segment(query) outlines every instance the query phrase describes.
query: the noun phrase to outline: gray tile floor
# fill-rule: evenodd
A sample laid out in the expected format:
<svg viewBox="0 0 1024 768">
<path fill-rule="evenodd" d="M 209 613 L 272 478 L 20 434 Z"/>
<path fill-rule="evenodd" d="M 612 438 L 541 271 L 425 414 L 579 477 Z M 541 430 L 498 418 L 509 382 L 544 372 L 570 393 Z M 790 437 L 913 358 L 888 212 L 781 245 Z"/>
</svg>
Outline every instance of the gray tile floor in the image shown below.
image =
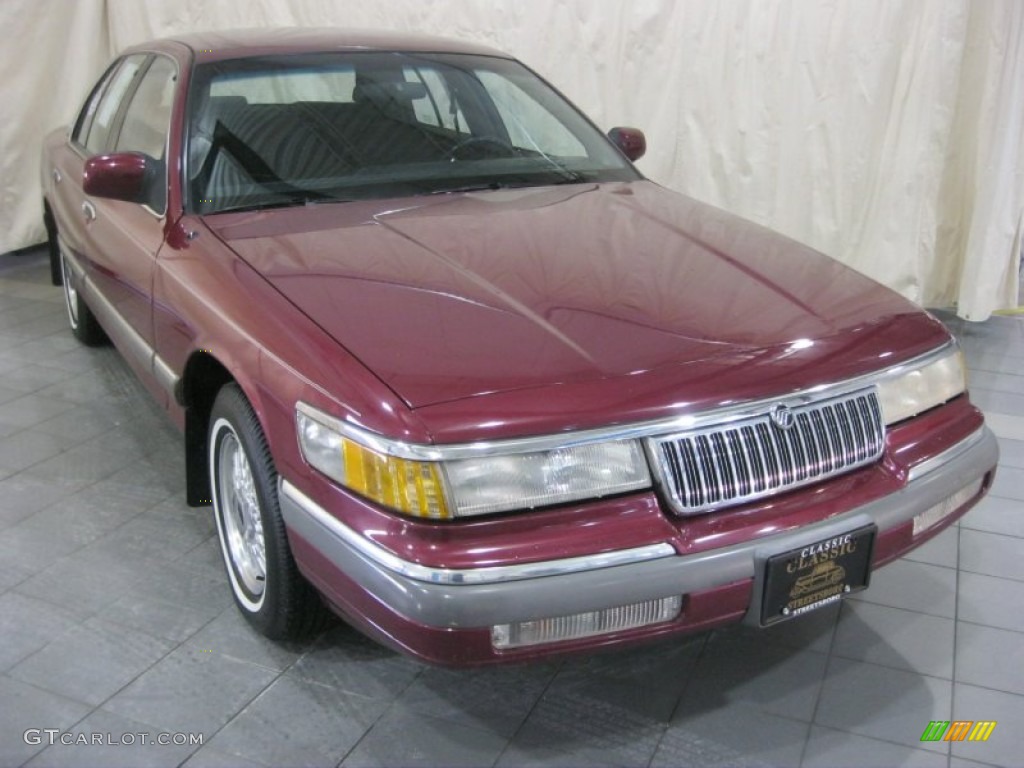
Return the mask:
<svg viewBox="0 0 1024 768">
<path fill-rule="evenodd" d="M 539 666 L 470 671 L 429 668 L 375 646 L 339 623 L 307 645 L 276 645 L 255 636 L 237 616 L 222 575 L 210 512 L 184 506 L 181 441 L 111 348 L 81 349 L 66 330 L 60 291 L 48 285 L 45 259 L 39 253 L 0 258 L 0 765 L 153 766 L 603 765 L 1024 766 L 1024 437 L 1024 318 L 997 318 L 978 326 L 945 317 L 963 341 L 972 371 L 972 390 L 1002 442 L 1002 467 L 992 496 L 933 543 L 878 572 L 864 597 L 766 632 L 735 628 L 668 644 Z M 988 743 L 922 743 L 919 738 L 930 720 L 994 720 L 999 722 Z M 25 729 L 47 729 L 135 744 L 46 744 L 46 733 L 26 744 Z M 140 733 L 202 733 L 203 745 L 141 745 Z"/>
</svg>

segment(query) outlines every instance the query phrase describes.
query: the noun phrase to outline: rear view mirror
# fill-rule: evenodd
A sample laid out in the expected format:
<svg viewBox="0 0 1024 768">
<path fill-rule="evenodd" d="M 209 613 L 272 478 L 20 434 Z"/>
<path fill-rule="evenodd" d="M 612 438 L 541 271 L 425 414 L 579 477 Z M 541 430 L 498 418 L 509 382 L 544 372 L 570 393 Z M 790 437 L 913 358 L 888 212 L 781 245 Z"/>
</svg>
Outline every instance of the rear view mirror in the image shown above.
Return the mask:
<svg viewBox="0 0 1024 768">
<path fill-rule="evenodd" d="M 87 195 L 142 204 L 148 204 L 149 183 L 155 174 L 155 162 L 145 154 L 133 152 L 126 152 L 91 157 L 86 160 L 83 173 L 83 190 Z"/>
<path fill-rule="evenodd" d="M 646 139 L 644 134 L 640 129 L 629 127 L 614 127 L 608 133 L 608 137 L 629 160 L 635 161 L 643 157 L 646 151 Z"/>
</svg>

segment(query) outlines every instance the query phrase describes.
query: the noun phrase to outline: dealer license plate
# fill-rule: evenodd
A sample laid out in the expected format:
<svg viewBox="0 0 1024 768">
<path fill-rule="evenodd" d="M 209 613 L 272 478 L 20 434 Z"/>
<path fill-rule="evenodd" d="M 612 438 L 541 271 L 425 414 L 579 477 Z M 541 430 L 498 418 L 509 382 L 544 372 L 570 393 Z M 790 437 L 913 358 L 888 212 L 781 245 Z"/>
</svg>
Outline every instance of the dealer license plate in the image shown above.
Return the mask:
<svg viewBox="0 0 1024 768">
<path fill-rule="evenodd" d="M 771 557 L 767 560 L 764 593 L 762 603 L 761 624 L 765 626 L 797 616 L 840 600 L 846 595 L 867 588 L 870 575 L 871 554 L 877 527 L 873 525 L 818 541 L 807 546 Z"/>
</svg>

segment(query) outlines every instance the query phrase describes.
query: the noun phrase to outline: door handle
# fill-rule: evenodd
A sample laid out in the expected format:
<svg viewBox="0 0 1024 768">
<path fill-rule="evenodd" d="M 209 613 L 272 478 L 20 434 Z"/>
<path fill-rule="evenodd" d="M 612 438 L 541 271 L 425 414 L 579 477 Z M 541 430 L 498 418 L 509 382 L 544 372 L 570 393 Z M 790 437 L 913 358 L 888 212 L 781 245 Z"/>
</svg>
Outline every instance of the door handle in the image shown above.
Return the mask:
<svg viewBox="0 0 1024 768">
<path fill-rule="evenodd" d="M 88 201 L 84 201 L 81 206 L 82 211 L 87 223 L 90 223 L 96 219 L 96 210 L 92 203 Z"/>
<path fill-rule="evenodd" d="M 52 176 L 54 183 L 60 183 L 62 180 L 62 176 L 60 172 L 56 167 L 52 171 Z"/>
</svg>

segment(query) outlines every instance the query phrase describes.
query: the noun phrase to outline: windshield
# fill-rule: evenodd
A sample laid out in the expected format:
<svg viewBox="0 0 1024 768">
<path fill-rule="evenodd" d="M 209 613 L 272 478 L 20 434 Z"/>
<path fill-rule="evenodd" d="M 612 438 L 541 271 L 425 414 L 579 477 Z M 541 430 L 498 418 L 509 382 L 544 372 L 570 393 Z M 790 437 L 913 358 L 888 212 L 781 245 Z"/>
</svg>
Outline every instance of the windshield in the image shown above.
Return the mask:
<svg viewBox="0 0 1024 768">
<path fill-rule="evenodd" d="M 538 77 L 515 61 L 487 56 L 353 52 L 249 58 L 200 65 L 194 74 L 190 99 L 187 171 L 190 209 L 203 213 L 327 201 L 442 193 L 461 190 L 637 179 L 638 173 L 593 125 Z"/>
</svg>

